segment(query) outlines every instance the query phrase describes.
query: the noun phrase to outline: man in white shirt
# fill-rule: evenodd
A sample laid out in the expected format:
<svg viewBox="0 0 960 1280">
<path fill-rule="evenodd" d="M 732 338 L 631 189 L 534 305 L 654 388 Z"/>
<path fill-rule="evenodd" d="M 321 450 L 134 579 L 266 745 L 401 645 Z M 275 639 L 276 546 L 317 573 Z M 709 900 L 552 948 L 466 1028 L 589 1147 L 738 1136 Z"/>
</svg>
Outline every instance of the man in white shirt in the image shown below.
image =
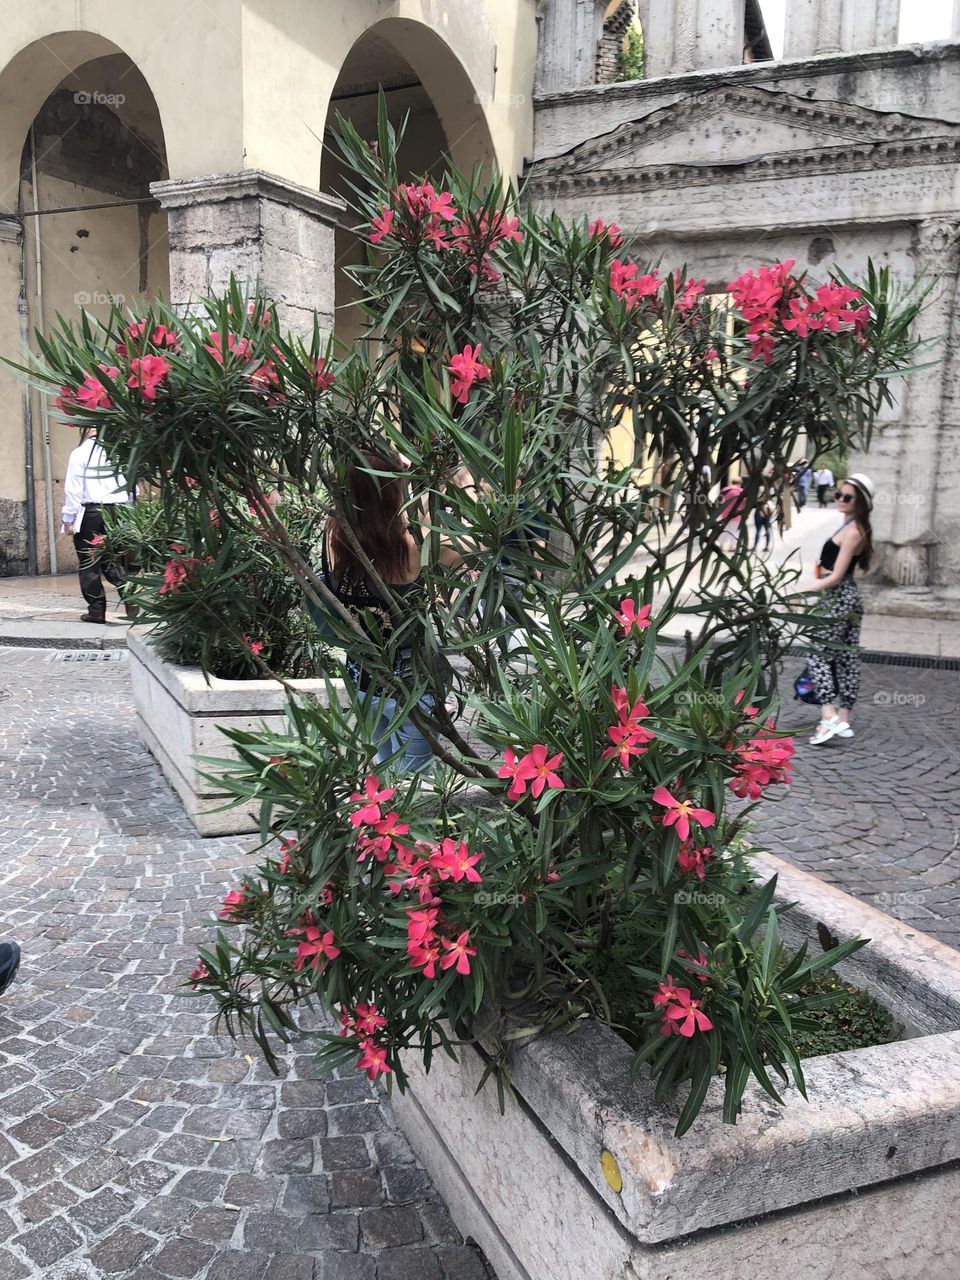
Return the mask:
<svg viewBox="0 0 960 1280">
<path fill-rule="evenodd" d="M 829 490 L 834 484 L 834 477 L 832 471 L 825 465 L 821 465 L 814 474 L 814 483 L 816 487 L 819 508 L 827 508 L 827 494 Z"/>
<path fill-rule="evenodd" d="M 87 428 L 78 447 L 71 452 L 64 482 L 63 531 L 72 535 L 79 561 L 79 585 L 89 609 L 80 620 L 100 624 L 106 623 L 106 597 L 101 575 L 118 587 L 124 578 L 116 566 L 100 562 L 93 540 L 104 532 L 103 507 L 132 501 L 124 477 L 112 468 L 102 447 L 97 443 L 95 429 Z"/>
</svg>

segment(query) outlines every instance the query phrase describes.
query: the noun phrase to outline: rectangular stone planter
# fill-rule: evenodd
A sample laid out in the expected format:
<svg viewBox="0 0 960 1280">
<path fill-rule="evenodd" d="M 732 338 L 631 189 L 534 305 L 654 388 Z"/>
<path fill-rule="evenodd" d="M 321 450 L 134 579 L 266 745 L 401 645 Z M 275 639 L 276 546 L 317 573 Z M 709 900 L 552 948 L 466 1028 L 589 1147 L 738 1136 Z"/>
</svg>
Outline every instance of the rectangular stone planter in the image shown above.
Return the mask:
<svg viewBox="0 0 960 1280">
<path fill-rule="evenodd" d="M 287 695 L 279 683 L 269 680 L 222 680 L 212 676 L 208 682 L 199 668 L 180 666 L 164 661 L 149 644 L 146 628 L 133 628 L 128 635 L 130 667 L 139 734 L 181 800 L 198 833 L 208 836 L 253 832 L 259 829 L 259 806 L 251 805 L 223 809 L 224 800 L 216 798 L 215 787 L 201 775 L 206 766 L 197 763 L 196 756 L 235 758 L 233 746 L 221 732 L 222 728 L 283 730 L 286 724 Z M 300 680 L 292 682 L 297 688 L 326 700 L 326 690 L 322 680 Z"/>
<path fill-rule="evenodd" d="M 809 1103 L 789 1087 L 783 1109 L 751 1085 L 736 1127 L 721 1121 L 722 1084 L 714 1082 L 700 1116 L 682 1140 L 672 1136 L 679 1108 L 658 1107 L 647 1069 L 630 1078 L 631 1051 L 613 1032 L 595 1023 L 535 1041 L 513 1052 L 511 1070 L 517 1097 L 500 1116 L 495 1086 L 475 1092 L 484 1064 L 477 1049 L 461 1050 L 460 1066 L 438 1053 L 428 1075 L 411 1060 L 409 1090 L 393 1097 L 399 1120 L 463 1233 L 479 1241 L 501 1280 L 763 1280 L 776 1276 L 788 1280 L 955 1280 L 960 1271 L 960 1001 L 960 954 L 772 856 L 755 858 L 761 876 L 779 873 L 779 901 L 796 904 L 784 919 L 784 939 L 793 946 L 804 936 L 817 953 L 816 923 L 823 921 L 841 941 L 859 934 L 872 942 L 840 967 L 842 975 L 874 993 L 905 1027 L 905 1040 L 805 1061 Z"/>
</svg>

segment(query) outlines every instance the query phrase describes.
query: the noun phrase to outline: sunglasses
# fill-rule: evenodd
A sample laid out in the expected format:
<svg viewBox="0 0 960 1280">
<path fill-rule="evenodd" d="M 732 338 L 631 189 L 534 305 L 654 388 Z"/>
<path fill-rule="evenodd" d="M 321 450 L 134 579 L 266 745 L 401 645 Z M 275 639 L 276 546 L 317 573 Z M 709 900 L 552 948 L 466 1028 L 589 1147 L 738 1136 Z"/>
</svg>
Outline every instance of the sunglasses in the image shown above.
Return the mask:
<svg viewBox="0 0 960 1280">
<path fill-rule="evenodd" d="M 853 502 L 855 499 L 855 495 L 851 494 L 837 493 L 835 500 L 838 502 Z"/>
</svg>

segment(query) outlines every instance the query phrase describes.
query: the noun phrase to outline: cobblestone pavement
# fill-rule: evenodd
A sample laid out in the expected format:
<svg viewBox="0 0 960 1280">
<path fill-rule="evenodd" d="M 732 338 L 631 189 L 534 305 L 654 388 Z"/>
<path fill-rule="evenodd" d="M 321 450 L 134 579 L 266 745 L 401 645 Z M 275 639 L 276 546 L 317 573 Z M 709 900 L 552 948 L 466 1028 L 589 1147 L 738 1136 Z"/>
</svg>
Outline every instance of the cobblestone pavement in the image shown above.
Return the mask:
<svg viewBox="0 0 960 1280">
<path fill-rule="evenodd" d="M 817 718 L 817 709 L 792 700 L 790 688 L 780 724 L 796 733 L 793 783 L 779 800 L 766 802 L 754 811 L 758 840 L 782 857 L 953 946 L 960 944 L 960 673 L 868 663 L 863 666 L 863 689 L 852 719 L 857 736 L 812 747 L 807 740 Z M 786 674 L 790 683 L 803 664 L 791 658 Z"/>
<path fill-rule="evenodd" d="M 65 654 L 0 648 L 0 938 L 15 937 L 25 949 L 21 975 L 0 1001 L 0 1280 L 94 1280 L 104 1276 L 132 1280 L 484 1280 L 491 1274 L 478 1252 L 463 1242 L 383 1104 L 350 1067 L 338 1079 L 316 1080 L 306 1042 L 290 1046 L 280 1081 L 270 1074 L 256 1052 L 213 1035 L 204 1003 L 177 994 L 216 903 L 244 863 L 240 839 L 199 839 L 135 733 L 124 655 L 93 652 L 83 661 L 63 661 Z"/>
</svg>

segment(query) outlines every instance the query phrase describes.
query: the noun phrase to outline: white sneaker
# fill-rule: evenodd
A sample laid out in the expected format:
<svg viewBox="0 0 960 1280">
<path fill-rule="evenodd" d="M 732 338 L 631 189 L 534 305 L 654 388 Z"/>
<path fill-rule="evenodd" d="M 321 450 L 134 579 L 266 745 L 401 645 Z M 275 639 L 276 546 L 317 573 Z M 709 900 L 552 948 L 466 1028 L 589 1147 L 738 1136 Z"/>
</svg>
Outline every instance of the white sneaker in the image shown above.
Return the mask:
<svg viewBox="0 0 960 1280">
<path fill-rule="evenodd" d="M 852 726 L 847 722 L 838 719 L 835 731 L 837 736 L 845 738 L 851 738 L 855 736 L 855 732 Z"/>
</svg>

